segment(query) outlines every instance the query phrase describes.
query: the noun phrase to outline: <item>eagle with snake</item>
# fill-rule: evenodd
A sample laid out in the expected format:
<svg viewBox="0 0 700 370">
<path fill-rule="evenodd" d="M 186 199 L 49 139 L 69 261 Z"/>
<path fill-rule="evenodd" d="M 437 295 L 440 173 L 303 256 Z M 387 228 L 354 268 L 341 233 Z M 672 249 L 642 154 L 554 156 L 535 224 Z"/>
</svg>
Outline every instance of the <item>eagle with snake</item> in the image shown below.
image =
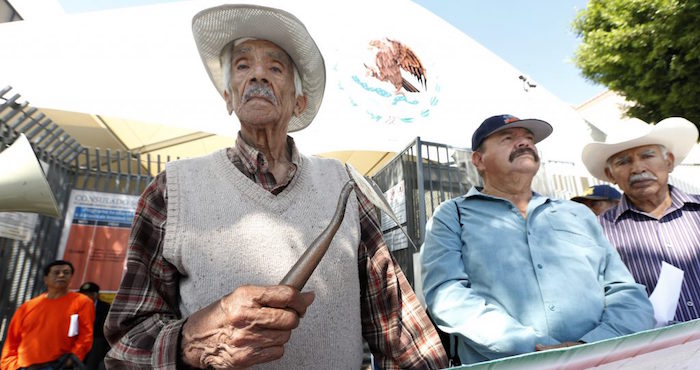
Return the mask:
<svg viewBox="0 0 700 370">
<path fill-rule="evenodd" d="M 382 81 L 391 83 L 395 88 L 395 94 L 403 94 L 402 88 L 408 92 L 419 92 L 418 88 L 414 86 L 402 76 L 401 69 L 415 77 L 424 90 L 427 89 L 426 71 L 420 60 L 410 48 L 400 42 L 386 38 L 385 41 L 377 40 L 373 40 L 369 42 L 370 47 L 377 49 L 375 60 L 376 68 L 364 64 L 367 70 L 368 75 Z"/>
</svg>

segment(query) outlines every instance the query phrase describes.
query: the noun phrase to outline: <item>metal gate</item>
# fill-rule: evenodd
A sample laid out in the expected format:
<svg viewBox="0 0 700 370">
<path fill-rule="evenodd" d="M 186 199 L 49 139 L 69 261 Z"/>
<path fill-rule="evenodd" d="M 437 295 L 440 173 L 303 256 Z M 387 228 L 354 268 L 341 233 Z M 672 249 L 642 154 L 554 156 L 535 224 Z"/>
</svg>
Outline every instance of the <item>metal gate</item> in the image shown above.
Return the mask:
<svg viewBox="0 0 700 370">
<path fill-rule="evenodd" d="M 396 238 L 398 227 L 384 218 L 382 220 L 382 228 L 385 239 L 394 257 L 401 267 L 409 282 L 413 287 L 415 282 L 413 256 L 418 251 L 413 245 L 419 248 L 423 241 L 426 221 L 441 202 L 466 193 L 473 184 L 480 185 L 480 178 L 468 159 L 470 150 L 426 141 L 417 138 L 372 177 L 383 191 L 390 192 L 392 188 L 397 189 L 403 193 L 390 197 L 399 200 L 392 203 L 392 208 L 399 217 L 413 242 L 412 244 L 401 237 Z"/>
<path fill-rule="evenodd" d="M 147 155 L 143 157 L 138 153 L 105 150 L 84 147 L 46 116 L 20 100 L 21 96 L 12 92 L 9 86 L 0 91 L 0 153 L 22 133 L 27 136 L 38 159 L 44 164 L 48 182 L 59 206 L 59 210 L 64 217 L 71 190 L 75 189 L 134 195 L 139 195 L 152 179 L 154 173 L 158 173 L 170 159 Z M 9 321 L 19 305 L 44 291 L 42 267 L 55 259 L 64 220 L 45 216 L 37 216 L 35 231 L 28 241 L 0 237 L 0 347 L 4 343 Z M 1 212 L 0 216 L 13 216 Z"/>
</svg>

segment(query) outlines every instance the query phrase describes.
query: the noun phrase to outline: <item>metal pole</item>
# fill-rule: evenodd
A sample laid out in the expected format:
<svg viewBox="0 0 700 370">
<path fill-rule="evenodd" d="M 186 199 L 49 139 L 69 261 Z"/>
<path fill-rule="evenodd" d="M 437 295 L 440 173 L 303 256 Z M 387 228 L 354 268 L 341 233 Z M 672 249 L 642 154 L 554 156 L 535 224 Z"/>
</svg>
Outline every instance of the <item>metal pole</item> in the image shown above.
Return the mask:
<svg viewBox="0 0 700 370">
<path fill-rule="evenodd" d="M 420 137 L 416 137 L 416 144 L 417 148 L 416 153 L 416 171 L 418 195 L 419 215 L 419 228 L 420 232 L 419 239 L 416 244 L 418 245 L 422 245 L 425 233 L 426 216 L 425 203 L 425 195 L 423 171 L 422 154 L 422 145 Z"/>
</svg>

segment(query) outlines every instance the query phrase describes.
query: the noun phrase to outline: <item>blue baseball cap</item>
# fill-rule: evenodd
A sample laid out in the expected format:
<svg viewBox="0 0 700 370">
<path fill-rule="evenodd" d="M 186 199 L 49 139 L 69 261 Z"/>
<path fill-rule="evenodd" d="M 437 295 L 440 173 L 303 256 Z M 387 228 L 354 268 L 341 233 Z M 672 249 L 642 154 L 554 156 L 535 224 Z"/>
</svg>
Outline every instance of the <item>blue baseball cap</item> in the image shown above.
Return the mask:
<svg viewBox="0 0 700 370">
<path fill-rule="evenodd" d="M 608 185 L 597 185 L 589 187 L 585 190 L 583 194 L 572 198 L 570 200 L 579 202 L 584 199 L 597 200 L 614 200 L 612 201 L 620 200 L 622 194 L 614 188 Z"/>
<path fill-rule="evenodd" d="M 549 136 L 553 130 L 552 126 L 548 123 L 542 120 L 536 119 L 520 119 L 512 115 L 506 114 L 489 117 L 483 121 L 473 134 L 472 139 L 472 151 L 476 151 L 486 138 L 496 132 L 511 128 L 524 128 L 528 130 L 534 135 L 535 143 L 537 143 Z"/>
</svg>

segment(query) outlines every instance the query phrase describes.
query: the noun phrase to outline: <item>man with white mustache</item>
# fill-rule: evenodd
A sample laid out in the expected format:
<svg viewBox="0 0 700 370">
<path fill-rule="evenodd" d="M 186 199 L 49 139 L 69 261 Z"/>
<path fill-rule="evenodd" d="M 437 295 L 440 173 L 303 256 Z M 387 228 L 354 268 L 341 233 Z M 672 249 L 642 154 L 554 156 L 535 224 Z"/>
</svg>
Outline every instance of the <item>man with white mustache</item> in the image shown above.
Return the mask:
<svg viewBox="0 0 700 370">
<path fill-rule="evenodd" d="M 193 17 L 192 26 L 195 43 L 209 77 L 225 103 L 227 111 L 238 118 L 241 130 L 232 146 L 201 157 L 170 162 L 142 194 L 135 214 L 124 276 L 105 324 L 105 337 L 113 344 L 105 362 L 108 369 L 254 368 L 259 369 L 359 369 L 363 360 L 363 338 L 382 369 L 434 369 L 446 367 L 447 360 L 439 337 L 398 264 L 391 255 L 380 231 L 374 207 L 359 189 L 347 201 L 344 216 L 322 261 L 308 281 L 303 292 L 279 282 L 333 217 L 341 190 L 349 180 L 349 172 L 341 162 L 302 154 L 289 134 L 309 126 L 320 109 L 325 87 L 326 69 L 321 52 L 301 20 L 284 10 L 254 5 L 230 4 L 202 10 Z"/>
<path fill-rule="evenodd" d="M 682 269 L 685 273 L 674 321 L 687 321 L 700 318 L 700 234 L 700 196 L 686 193 L 668 183 L 669 175 L 676 165 L 682 162 L 698 139 L 697 127 L 683 118 L 672 117 L 663 120 L 643 134 L 624 133 L 628 136 L 610 139 L 605 143 L 593 142 L 584 147 L 582 158 L 590 173 L 601 180 L 614 182 L 623 190 L 624 194 L 619 204 L 598 216 L 607 237 L 617 248 L 623 260 L 638 283 L 645 285 L 649 294 L 655 289 L 663 261 Z"/>
<path fill-rule="evenodd" d="M 483 180 L 483 187 L 472 187 L 466 195 L 446 201 L 437 208 L 427 226 L 421 254 L 423 289 L 428 309 L 440 329 L 457 337 L 459 358 L 463 365 L 530 352 L 571 346 L 615 337 L 651 328 L 653 324 L 652 307 L 641 285 L 636 284 L 614 248 L 604 236 L 600 225 L 592 212 L 580 203 L 547 197 L 532 191 L 532 180 L 541 166 L 535 145 L 551 134 L 552 128 L 547 122 L 536 119 L 519 119 L 509 114 L 487 118 L 472 135 L 472 161 Z"/>
</svg>

